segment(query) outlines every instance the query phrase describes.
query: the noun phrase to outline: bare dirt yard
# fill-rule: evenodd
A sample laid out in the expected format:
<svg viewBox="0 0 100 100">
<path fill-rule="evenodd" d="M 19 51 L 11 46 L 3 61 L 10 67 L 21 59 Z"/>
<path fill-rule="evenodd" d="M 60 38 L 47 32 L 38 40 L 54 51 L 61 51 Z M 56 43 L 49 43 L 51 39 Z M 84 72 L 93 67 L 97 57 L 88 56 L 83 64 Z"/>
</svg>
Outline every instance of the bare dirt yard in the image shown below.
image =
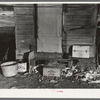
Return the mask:
<svg viewBox="0 0 100 100">
<path fill-rule="evenodd" d="M 24 75 L 18 74 L 16 76 L 9 78 L 7 78 L 0 74 L 0 89 L 33 89 L 38 88 L 38 89 L 42 88 L 40 89 L 44 88 L 48 88 L 52 89 L 53 87 L 53 89 L 60 88 L 66 88 L 64 89 L 69 88 L 100 88 L 100 83 L 96 84 L 98 83 L 90 84 L 87 83 L 89 82 L 84 82 L 74 79 L 71 77 L 66 77 L 68 78 L 61 76 L 63 77 L 58 78 L 54 77 L 44 77 L 38 74 L 38 73 L 34 73 L 30 75 L 28 74 L 25 75 L 24 73 Z"/>
<path fill-rule="evenodd" d="M 11 77 L 8 78 L 4 76 L 1 73 L 0 76 L 0 89 L 40 89 L 44 88 L 53 89 L 51 88 L 56 89 L 61 88 L 65 89 L 70 88 L 70 89 L 75 88 L 81 88 L 81 89 L 85 88 L 89 89 L 87 88 L 100 88 L 100 72 L 94 71 L 92 70 L 94 70 L 93 63 L 87 60 L 87 62 L 85 62 L 82 60 L 77 64 L 77 66 L 72 65 L 72 67 L 66 66 L 65 64 L 57 63 L 53 62 L 55 63 L 50 63 L 47 65 L 52 66 L 50 65 L 55 66 L 62 67 L 61 69 L 61 73 L 60 77 L 51 76 L 47 76 L 43 75 L 43 67 L 37 65 L 31 74 L 26 73 L 28 72 L 23 73 L 19 73 L 15 76 Z M 84 62 L 84 63 L 84 67 L 82 63 Z M 90 63 L 92 64 L 90 67 Z M 79 68 L 78 66 L 79 64 Z"/>
</svg>

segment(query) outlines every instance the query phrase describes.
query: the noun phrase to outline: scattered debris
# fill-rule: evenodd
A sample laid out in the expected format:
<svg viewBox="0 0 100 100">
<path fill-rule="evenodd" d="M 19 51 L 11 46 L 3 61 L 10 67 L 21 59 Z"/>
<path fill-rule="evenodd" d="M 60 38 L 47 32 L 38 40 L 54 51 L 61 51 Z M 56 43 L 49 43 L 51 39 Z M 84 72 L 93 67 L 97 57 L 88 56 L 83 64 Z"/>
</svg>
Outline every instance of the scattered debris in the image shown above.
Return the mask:
<svg viewBox="0 0 100 100">
<path fill-rule="evenodd" d="M 54 87 L 57 88 L 59 87 L 59 84 L 55 84 Z"/>
<path fill-rule="evenodd" d="M 9 89 L 18 89 L 18 88 L 13 86 Z"/>
<path fill-rule="evenodd" d="M 39 64 L 35 66 L 32 66 L 32 73 L 34 75 L 36 76 L 39 83 L 38 89 L 39 88 L 58 88 L 62 87 L 63 82 L 65 82 L 65 81 L 69 84 L 73 85 L 73 84 L 77 84 L 74 86 L 77 86 L 78 88 L 79 84 L 80 84 L 84 85 L 84 88 L 86 83 L 86 87 L 88 87 L 88 82 L 91 86 L 91 83 L 96 83 L 96 84 L 100 82 L 100 75 L 97 71 L 93 69 L 93 66 L 92 68 L 88 68 L 87 65 L 85 63 L 83 67 L 83 68 L 80 68 L 79 64 L 80 62 L 78 60 L 74 59 L 71 61 L 70 60 L 70 64 L 68 63 L 64 63 L 56 61 L 53 62 L 53 61 L 46 64 Z M 54 75 L 51 76 L 47 75 L 47 76 L 43 74 L 43 72 L 44 68 L 48 67 L 48 66 L 52 68 L 52 69 L 56 69 L 58 68 L 62 69 L 60 71 L 60 77 L 58 77 Z M 31 74 L 28 73 L 24 73 L 22 76 L 23 78 L 28 77 L 31 75 Z M 15 89 L 17 87 L 15 86 L 16 87 L 11 87 L 11 89 Z M 87 66 L 85 67 L 84 67 L 85 65 Z M 71 87 L 70 85 L 69 87 Z"/>
<path fill-rule="evenodd" d="M 56 82 L 58 81 L 54 80 L 49 81 L 52 83 L 58 83 Z"/>
<path fill-rule="evenodd" d="M 100 83 L 100 80 L 98 80 L 89 82 L 87 83 Z"/>
</svg>

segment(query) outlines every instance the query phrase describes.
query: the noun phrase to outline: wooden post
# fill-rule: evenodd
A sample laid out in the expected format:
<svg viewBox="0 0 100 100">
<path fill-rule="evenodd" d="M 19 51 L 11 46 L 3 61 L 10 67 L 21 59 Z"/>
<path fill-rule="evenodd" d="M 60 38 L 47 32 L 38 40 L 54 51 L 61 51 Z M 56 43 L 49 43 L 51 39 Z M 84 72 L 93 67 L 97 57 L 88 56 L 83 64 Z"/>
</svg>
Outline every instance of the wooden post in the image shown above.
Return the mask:
<svg viewBox="0 0 100 100">
<path fill-rule="evenodd" d="M 95 54 L 95 60 L 96 66 L 97 68 L 99 64 L 98 51 L 98 45 L 96 41 L 97 41 L 97 25 L 98 13 L 98 5 L 95 5 L 95 18 L 93 19 L 97 22 L 95 22 L 96 32 L 94 35 L 94 48 L 95 52 L 94 50 Z"/>
</svg>

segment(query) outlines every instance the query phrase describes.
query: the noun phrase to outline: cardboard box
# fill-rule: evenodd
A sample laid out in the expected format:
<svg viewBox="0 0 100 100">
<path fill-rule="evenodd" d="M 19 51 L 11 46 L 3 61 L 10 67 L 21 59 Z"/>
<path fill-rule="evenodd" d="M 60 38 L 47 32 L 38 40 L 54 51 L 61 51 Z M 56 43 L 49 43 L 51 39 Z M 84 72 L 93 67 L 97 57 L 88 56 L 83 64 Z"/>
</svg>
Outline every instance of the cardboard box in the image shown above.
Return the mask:
<svg viewBox="0 0 100 100">
<path fill-rule="evenodd" d="M 52 67 L 46 66 L 48 67 L 44 67 L 43 70 L 43 76 L 47 76 L 60 77 L 61 73 L 61 68 L 59 67 Z"/>
<path fill-rule="evenodd" d="M 78 45 L 73 45 L 72 56 L 73 57 L 83 58 L 87 58 L 94 57 L 93 53 L 93 49 L 92 46 L 88 46 Z"/>
</svg>

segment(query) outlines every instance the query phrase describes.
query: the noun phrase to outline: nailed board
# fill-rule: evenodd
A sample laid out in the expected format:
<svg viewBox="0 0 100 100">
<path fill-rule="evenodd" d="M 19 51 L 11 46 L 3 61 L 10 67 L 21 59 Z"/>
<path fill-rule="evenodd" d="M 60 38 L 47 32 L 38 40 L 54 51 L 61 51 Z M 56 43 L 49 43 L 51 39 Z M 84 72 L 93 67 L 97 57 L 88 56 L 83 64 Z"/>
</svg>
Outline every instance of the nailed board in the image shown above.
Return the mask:
<svg viewBox="0 0 100 100">
<path fill-rule="evenodd" d="M 37 52 L 53 52 L 51 53 L 55 52 L 60 53 L 62 52 L 62 46 L 61 48 L 62 40 L 61 36 L 62 30 L 62 8 L 61 6 L 63 5 L 59 5 L 59 8 L 57 4 L 57 6 L 52 4 L 52 6 L 50 5 L 38 5 L 38 32 L 37 47 Z"/>
</svg>

